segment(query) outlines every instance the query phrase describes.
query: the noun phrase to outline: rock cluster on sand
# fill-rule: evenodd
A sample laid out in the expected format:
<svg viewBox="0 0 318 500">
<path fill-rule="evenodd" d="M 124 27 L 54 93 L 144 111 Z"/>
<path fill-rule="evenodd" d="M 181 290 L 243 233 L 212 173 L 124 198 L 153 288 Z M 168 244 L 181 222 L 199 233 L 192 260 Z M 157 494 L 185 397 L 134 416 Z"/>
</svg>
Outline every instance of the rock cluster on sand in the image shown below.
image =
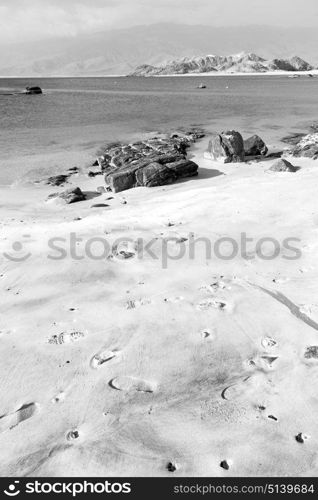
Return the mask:
<svg viewBox="0 0 318 500">
<path fill-rule="evenodd" d="M 198 165 L 192 161 L 187 159 L 187 149 L 198 139 L 204 137 L 203 131 L 195 129 L 182 133 L 177 133 L 173 134 L 169 137 L 155 137 L 147 140 L 129 144 L 114 143 L 107 146 L 102 154 L 98 159 L 98 163 L 105 176 L 106 185 L 114 192 L 118 192 L 139 186 L 145 186 L 150 187 L 163 185 L 171 183 L 178 179 L 197 175 L 198 171 Z"/>
<path fill-rule="evenodd" d="M 84 193 L 83 193 L 79 187 L 75 187 L 77 188 L 72 188 L 59 193 L 54 193 L 48 196 L 48 200 L 56 199 L 61 200 L 67 204 L 70 204 L 75 202 L 84 201 L 86 198 Z"/>
<path fill-rule="evenodd" d="M 285 159 L 281 158 L 274 163 L 269 170 L 271 171 L 280 172 L 295 172 L 298 170 L 297 167 L 293 166 L 290 162 Z"/>
<path fill-rule="evenodd" d="M 266 156 L 268 152 L 268 148 L 262 138 L 255 134 L 244 141 L 242 135 L 237 131 L 231 130 L 213 135 L 209 142 L 207 151 L 204 153 L 205 158 L 213 160 L 221 160 L 225 163 L 239 163 L 245 161 L 245 157 Z"/>
<path fill-rule="evenodd" d="M 223 132 L 221 134 L 217 134 L 213 135 L 208 145 L 208 149 L 206 153 L 205 152 L 205 157 L 214 160 L 218 160 L 220 159 L 224 161 L 224 163 L 239 162 L 244 162 L 245 158 L 244 143 L 243 139 L 240 133 L 236 131 L 232 130 Z"/>
<path fill-rule="evenodd" d="M 298 157 L 307 157 L 311 158 L 316 159 L 318 158 L 318 132 L 306 135 L 305 135 L 295 146 L 290 152 L 293 156 Z"/>
</svg>

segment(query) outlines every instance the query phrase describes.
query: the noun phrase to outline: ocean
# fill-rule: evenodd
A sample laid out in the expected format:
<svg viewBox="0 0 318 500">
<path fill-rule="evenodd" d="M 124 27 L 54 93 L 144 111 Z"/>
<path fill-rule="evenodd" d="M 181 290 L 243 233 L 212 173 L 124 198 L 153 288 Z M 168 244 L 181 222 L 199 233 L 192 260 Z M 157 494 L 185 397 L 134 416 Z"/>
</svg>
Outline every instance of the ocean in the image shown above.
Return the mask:
<svg viewBox="0 0 318 500">
<path fill-rule="evenodd" d="M 277 143 L 282 136 L 289 132 L 305 130 L 312 120 L 318 119 L 318 78 L 301 77 L 293 79 L 286 76 L 231 76 L 199 76 L 148 78 L 116 77 L 109 78 L 58 78 L 0 79 L 0 184 L 6 184 L 25 177 L 29 172 L 52 171 L 61 171 L 67 167 L 82 166 L 90 161 L 101 146 L 109 141 L 138 139 L 149 133 L 171 131 L 179 127 L 201 126 L 210 131 L 221 131 L 225 129 L 237 129 L 244 135 L 258 133 L 266 142 Z M 40 85 L 45 93 L 41 96 L 9 95 L 2 94 L 23 91 L 27 85 Z M 197 89 L 201 82 L 206 85 L 206 89 Z"/>
</svg>

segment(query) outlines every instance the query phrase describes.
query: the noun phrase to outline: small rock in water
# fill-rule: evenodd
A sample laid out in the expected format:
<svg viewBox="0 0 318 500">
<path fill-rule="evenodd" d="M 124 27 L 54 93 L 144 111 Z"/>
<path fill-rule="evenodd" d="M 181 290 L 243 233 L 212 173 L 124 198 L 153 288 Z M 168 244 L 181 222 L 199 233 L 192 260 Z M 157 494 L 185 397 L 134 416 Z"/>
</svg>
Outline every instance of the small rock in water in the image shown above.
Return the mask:
<svg viewBox="0 0 318 500">
<path fill-rule="evenodd" d="M 38 86 L 33 86 L 29 87 L 29 85 L 26 89 L 25 94 L 30 95 L 38 95 L 43 93 L 41 88 Z"/>
</svg>

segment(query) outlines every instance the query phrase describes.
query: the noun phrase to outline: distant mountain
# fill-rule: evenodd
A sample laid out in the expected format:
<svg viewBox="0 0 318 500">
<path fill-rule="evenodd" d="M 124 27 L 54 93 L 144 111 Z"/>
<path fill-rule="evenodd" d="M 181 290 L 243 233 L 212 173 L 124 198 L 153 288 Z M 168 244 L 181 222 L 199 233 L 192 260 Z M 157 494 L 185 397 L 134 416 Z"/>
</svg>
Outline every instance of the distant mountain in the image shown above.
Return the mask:
<svg viewBox="0 0 318 500">
<path fill-rule="evenodd" d="M 215 53 L 228 54 L 244 51 L 248 53 L 255 52 L 263 55 L 266 60 L 275 60 L 275 58 L 288 58 L 293 54 L 297 54 L 302 58 L 318 64 L 318 30 L 314 28 L 281 28 L 265 26 L 216 27 L 208 26 L 196 26 L 177 24 L 157 24 L 146 26 L 137 26 L 127 29 L 121 29 L 87 35 L 81 35 L 65 38 L 55 38 L 29 43 L 0 44 L 0 76 L 98 76 L 116 74 L 124 75 L 133 71 L 138 65 L 145 64 L 157 67 L 164 61 L 178 60 L 186 54 L 189 59 L 194 59 L 197 54 L 208 54 Z M 258 61 L 250 61 L 251 66 Z M 261 59 L 258 64 L 263 64 Z"/>
<path fill-rule="evenodd" d="M 143 64 L 130 73 L 129 76 L 148 76 L 171 75 L 190 74 L 218 72 L 237 73 L 264 73 L 270 71 L 310 71 L 314 69 L 309 63 L 297 56 L 286 59 L 279 59 L 267 60 L 253 53 L 240 53 L 240 54 L 225 56 L 210 55 L 199 57 L 194 57 L 190 58 L 186 57 L 156 66 Z"/>
</svg>

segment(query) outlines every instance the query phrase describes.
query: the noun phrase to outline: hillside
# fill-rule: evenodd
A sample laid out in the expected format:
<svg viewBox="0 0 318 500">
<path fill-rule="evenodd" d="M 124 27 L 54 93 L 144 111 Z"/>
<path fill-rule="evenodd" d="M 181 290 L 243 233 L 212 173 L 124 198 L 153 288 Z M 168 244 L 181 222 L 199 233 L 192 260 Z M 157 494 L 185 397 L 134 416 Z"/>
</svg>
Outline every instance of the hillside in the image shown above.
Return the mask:
<svg viewBox="0 0 318 500">
<path fill-rule="evenodd" d="M 153 76 L 164 75 L 208 73 L 212 72 L 245 73 L 264 73 L 270 71 L 310 71 L 314 69 L 312 65 L 297 56 L 285 59 L 277 59 L 267 60 L 253 53 L 242 53 L 234 55 L 224 56 L 211 55 L 196 57 L 185 57 L 181 59 L 172 61 L 156 66 L 144 64 L 136 68 L 129 76 Z"/>
<path fill-rule="evenodd" d="M 277 58 L 288 58 L 293 54 L 298 54 L 301 58 L 312 61 L 314 65 L 318 64 L 317 50 L 318 36 L 317 30 L 312 28 L 281 28 L 265 26 L 218 27 L 206 26 L 194 26 L 168 23 L 145 26 L 137 26 L 127 29 L 116 29 L 92 34 L 49 39 L 31 43 L 21 42 L 0 44 L 0 76 L 84 76 L 123 75 L 130 73 L 139 65 L 144 64 L 155 66 L 161 65 L 163 61 L 171 61 L 178 60 L 186 54 L 190 58 L 194 58 L 198 54 L 209 54 L 213 53 L 230 54 L 240 51 L 260 53 L 267 61 Z"/>
</svg>

